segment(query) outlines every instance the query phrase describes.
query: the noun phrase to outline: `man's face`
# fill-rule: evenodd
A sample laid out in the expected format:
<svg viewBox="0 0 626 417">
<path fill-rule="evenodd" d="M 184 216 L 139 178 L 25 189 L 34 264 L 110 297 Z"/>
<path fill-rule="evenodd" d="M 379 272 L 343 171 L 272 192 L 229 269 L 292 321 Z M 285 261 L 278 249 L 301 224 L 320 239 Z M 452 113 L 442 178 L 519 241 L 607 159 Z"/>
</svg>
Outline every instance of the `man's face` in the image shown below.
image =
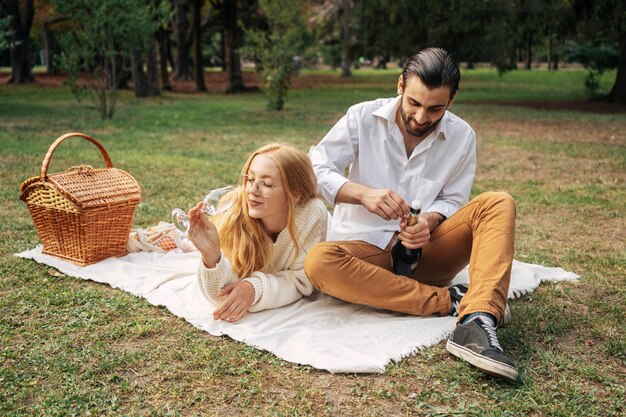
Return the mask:
<svg viewBox="0 0 626 417">
<path fill-rule="evenodd" d="M 450 98 L 450 87 L 441 87 L 430 89 L 424 85 L 419 77 L 414 76 L 407 79 L 405 86 L 400 75 L 398 86 L 398 94 L 402 95 L 400 110 L 400 114 L 406 131 L 410 134 L 416 137 L 421 137 L 433 130 L 441 120 L 447 108 L 451 106 L 456 96 Z"/>
</svg>

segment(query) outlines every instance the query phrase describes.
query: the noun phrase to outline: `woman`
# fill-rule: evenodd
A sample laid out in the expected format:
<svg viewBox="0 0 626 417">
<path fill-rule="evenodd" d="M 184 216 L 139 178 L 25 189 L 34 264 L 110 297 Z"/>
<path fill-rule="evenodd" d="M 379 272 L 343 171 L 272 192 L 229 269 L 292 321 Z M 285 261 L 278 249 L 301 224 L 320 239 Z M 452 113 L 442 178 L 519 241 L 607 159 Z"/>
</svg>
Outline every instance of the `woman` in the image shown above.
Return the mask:
<svg viewBox="0 0 626 417">
<path fill-rule="evenodd" d="M 201 254 L 202 260 L 199 266 L 198 277 L 201 290 L 205 297 L 222 305 L 213 314 L 214 319 L 235 322 L 240 320 L 249 312 L 254 312 L 286 305 L 312 293 L 313 287 L 304 273 L 303 266 L 305 255 L 315 244 L 325 239 L 327 220 L 327 210 L 324 204 L 317 196 L 316 179 L 308 156 L 303 152 L 288 145 L 271 144 L 256 150 L 248 159 L 242 172 L 240 187 L 225 197 L 233 200 L 234 204 L 228 211 L 214 218 L 215 226 L 201 211 L 201 202 L 189 211 L 190 224 L 189 237 Z"/>
</svg>

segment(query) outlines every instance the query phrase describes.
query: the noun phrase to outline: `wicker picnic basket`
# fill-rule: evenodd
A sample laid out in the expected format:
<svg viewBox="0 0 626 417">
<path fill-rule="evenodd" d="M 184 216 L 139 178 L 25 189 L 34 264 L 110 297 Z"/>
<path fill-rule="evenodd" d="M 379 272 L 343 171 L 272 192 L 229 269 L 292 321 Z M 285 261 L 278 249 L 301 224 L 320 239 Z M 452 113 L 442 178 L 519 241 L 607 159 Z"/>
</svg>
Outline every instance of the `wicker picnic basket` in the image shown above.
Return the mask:
<svg viewBox="0 0 626 417">
<path fill-rule="evenodd" d="M 127 243 L 135 209 L 140 200 L 141 194 L 140 187 L 134 178 L 126 172 L 112 167 L 112 163 L 104 147 L 96 140 L 82 133 L 69 133 L 60 137 L 53 142 L 44 158 L 39 175 L 23 182 L 20 187 L 21 192 L 20 199 L 25 201 L 43 245 L 43 253 L 55 256 L 82 266 L 88 265 L 109 257 L 127 254 Z M 71 137 L 78 137 L 89 141 L 98 147 L 104 159 L 106 168 L 94 168 L 86 164 L 70 168 L 64 172 L 48 175 L 48 168 L 53 153 L 60 143 Z"/>
</svg>

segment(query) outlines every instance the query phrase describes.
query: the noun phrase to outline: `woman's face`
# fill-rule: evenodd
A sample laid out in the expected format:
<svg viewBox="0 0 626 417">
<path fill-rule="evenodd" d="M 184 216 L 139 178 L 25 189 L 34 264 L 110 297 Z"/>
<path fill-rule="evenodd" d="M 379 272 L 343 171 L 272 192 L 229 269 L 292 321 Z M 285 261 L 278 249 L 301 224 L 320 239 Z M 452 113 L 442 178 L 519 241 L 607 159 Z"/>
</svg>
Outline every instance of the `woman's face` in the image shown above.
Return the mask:
<svg viewBox="0 0 626 417">
<path fill-rule="evenodd" d="M 284 228 L 287 224 L 288 208 L 288 203 L 286 191 L 282 183 L 279 169 L 274 161 L 267 156 L 262 154 L 254 157 L 249 168 L 245 182 L 247 196 L 248 212 L 251 217 L 262 221 L 267 230 L 271 232 L 278 232 Z"/>
</svg>

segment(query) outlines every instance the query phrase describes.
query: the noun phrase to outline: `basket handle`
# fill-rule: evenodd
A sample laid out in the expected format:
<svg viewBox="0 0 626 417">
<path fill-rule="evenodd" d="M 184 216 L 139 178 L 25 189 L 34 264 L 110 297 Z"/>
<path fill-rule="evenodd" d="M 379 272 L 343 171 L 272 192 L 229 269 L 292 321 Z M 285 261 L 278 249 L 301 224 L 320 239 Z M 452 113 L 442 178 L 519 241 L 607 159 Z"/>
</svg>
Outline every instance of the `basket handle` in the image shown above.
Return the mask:
<svg viewBox="0 0 626 417">
<path fill-rule="evenodd" d="M 42 182 L 46 180 L 47 174 L 48 169 L 52 155 L 59 144 L 65 140 L 71 137 L 80 137 L 89 141 L 96 145 L 100 151 L 104 159 L 106 168 L 112 168 L 112 163 L 108 154 L 100 142 L 93 138 L 89 136 L 82 133 L 73 132 L 75 133 L 68 133 L 59 137 L 52 143 L 47 152 L 42 163 L 40 174 L 40 179 Z"/>
</svg>

